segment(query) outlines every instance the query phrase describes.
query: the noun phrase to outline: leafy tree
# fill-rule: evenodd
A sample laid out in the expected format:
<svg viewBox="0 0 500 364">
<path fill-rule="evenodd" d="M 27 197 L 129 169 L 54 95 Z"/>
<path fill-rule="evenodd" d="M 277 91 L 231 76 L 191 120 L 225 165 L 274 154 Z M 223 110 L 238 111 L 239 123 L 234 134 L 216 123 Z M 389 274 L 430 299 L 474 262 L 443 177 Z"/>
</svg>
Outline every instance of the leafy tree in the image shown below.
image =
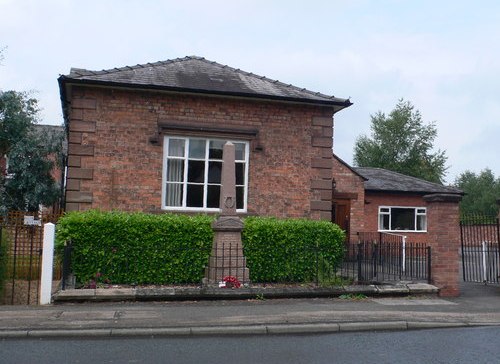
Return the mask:
<svg viewBox="0 0 500 364">
<path fill-rule="evenodd" d="M 357 138 L 354 150 L 354 164 L 361 167 L 379 167 L 442 184 L 447 168 L 446 164 L 447 158 L 444 151 L 432 152 L 434 141 L 437 135 L 437 130 L 434 123 L 424 124 L 420 112 L 408 101 L 400 99 L 395 107 L 387 116 L 380 111 L 371 116 L 371 138 L 363 134 Z"/>
<path fill-rule="evenodd" d="M 8 174 L 0 173 L 0 213 L 10 209 L 33 211 L 37 210 L 40 204 L 50 205 L 56 201 L 59 196 L 59 189 L 51 173 L 55 164 L 61 160 L 62 152 L 62 133 L 55 131 L 50 132 L 37 130 L 35 125 L 38 119 L 38 111 L 37 100 L 30 97 L 25 93 L 13 91 L 0 92 L 0 155 L 7 156 L 9 161 Z"/>
<path fill-rule="evenodd" d="M 455 185 L 466 193 L 460 204 L 460 209 L 462 214 L 473 214 L 496 215 L 498 211 L 497 199 L 500 198 L 500 177 L 496 178 L 490 169 L 487 168 L 477 174 L 470 171 L 465 171 L 456 178 Z"/>
<path fill-rule="evenodd" d="M 0 155 L 8 155 L 11 147 L 24 138 L 28 131 L 37 120 L 38 109 L 37 100 L 29 97 L 27 93 L 12 91 L 8 91 L 4 92 L 0 91 Z"/>
</svg>

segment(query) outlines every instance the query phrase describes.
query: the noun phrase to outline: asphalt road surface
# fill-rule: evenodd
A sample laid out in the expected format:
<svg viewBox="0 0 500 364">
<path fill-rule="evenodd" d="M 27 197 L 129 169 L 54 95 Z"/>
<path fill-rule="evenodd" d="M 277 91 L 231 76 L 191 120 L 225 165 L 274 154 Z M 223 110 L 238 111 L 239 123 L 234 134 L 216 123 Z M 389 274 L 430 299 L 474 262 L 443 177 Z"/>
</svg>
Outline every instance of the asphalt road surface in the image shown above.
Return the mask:
<svg viewBox="0 0 500 364">
<path fill-rule="evenodd" d="M 298 335 L 254 336 L 184 337 L 85 339 L 81 338 L 59 339 L 7 339 L 0 341 L 0 363 L 35 363 L 39 364 L 50 363 L 241 363 L 374 363 L 378 364 L 389 363 L 468 363 L 500 363 L 500 327 L 442 329 L 396 332 L 339 333 L 320 335 Z"/>
</svg>

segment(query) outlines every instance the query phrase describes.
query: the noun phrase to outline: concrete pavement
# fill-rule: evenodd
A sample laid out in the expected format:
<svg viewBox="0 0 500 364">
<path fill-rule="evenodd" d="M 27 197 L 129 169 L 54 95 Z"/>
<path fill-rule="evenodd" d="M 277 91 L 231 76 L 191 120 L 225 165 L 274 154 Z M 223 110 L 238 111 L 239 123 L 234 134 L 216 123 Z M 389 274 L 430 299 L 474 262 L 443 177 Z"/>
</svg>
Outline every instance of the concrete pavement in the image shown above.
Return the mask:
<svg viewBox="0 0 500 364">
<path fill-rule="evenodd" d="M 362 299 L 355 299 L 357 295 L 347 295 L 341 298 L 263 299 L 259 296 L 251 299 L 206 301 L 118 302 L 68 303 L 45 306 L 0 306 L 0 338 L 91 336 L 108 337 L 119 336 L 212 335 L 230 335 L 308 333 L 378 330 L 403 330 L 427 328 L 487 325 L 500 325 L 500 287 L 464 283 L 462 297 L 442 299 L 432 294 L 420 296 L 411 295 L 401 296 L 376 295 Z"/>
</svg>

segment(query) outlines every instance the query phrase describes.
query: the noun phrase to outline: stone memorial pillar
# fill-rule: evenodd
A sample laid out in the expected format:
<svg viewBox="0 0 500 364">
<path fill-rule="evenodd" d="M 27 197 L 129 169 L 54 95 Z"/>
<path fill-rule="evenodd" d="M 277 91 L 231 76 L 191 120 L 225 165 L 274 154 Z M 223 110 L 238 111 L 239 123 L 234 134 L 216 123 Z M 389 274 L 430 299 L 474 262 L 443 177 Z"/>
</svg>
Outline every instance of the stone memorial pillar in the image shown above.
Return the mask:
<svg viewBox="0 0 500 364">
<path fill-rule="evenodd" d="M 228 141 L 223 148 L 223 158 L 220 199 L 220 216 L 212 225 L 214 232 L 214 238 L 213 245 L 208 267 L 206 268 L 205 277 L 208 284 L 212 285 L 222 281 L 224 277 L 231 276 L 236 278 L 242 283 L 249 283 L 249 271 L 246 265 L 246 259 L 243 254 L 241 235 L 243 228 L 243 223 L 236 213 L 235 161 L 235 145 Z"/>
</svg>

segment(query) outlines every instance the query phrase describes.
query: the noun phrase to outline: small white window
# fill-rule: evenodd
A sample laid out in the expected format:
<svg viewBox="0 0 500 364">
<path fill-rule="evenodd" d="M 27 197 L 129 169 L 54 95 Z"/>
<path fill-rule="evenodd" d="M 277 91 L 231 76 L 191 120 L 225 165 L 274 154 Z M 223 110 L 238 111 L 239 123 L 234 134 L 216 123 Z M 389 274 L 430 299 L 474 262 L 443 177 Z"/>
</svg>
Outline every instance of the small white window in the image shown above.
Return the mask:
<svg viewBox="0 0 500 364">
<path fill-rule="evenodd" d="M 379 209 L 379 231 L 408 231 L 423 232 L 427 231 L 427 227 L 426 208 L 418 207 L 403 207 L 381 206 Z"/>
<path fill-rule="evenodd" d="M 221 139 L 187 138 L 171 136 L 164 136 L 164 159 L 162 208 L 168 210 L 218 211 L 220 198 L 223 147 L 226 141 Z M 235 146 L 236 203 L 238 212 L 246 212 L 247 205 L 249 143 L 245 141 L 231 141 Z"/>
</svg>

